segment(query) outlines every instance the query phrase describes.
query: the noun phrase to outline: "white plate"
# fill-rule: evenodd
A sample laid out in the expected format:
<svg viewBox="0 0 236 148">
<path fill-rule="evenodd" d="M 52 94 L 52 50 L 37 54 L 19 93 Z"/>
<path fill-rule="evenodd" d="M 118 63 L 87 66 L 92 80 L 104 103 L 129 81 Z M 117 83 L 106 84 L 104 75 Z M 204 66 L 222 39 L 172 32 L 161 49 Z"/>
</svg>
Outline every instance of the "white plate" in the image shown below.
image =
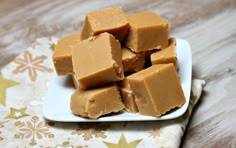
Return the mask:
<svg viewBox="0 0 236 148">
<path fill-rule="evenodd" d="M 70 122 L 103 122 L 126 121 L 143 121 L 160 120 L 164 120 L 176 118 L 184 114 L 188 107 L 189 102 L 190 98 L 191 80 L 192 72 L 192 63 L 191 48 L 189 44 L 186 40 L 181 39 L 177 39 L 177 55 L 179 67 L 179 75 L 186 100 L 185 104 L 180 108 L 174 110 L 160 117 L 145 116 L 138 113 L 134 114 L 123 111 L 119 113 L 105 116 L 98 119 L 89 119 L 73 115 L 70 109 L 70 99 L 71 95 L 75 90 L 71 81 L 71 76 L 63 76 L 57 77 L 59 76 L 54 75 L 52 79 L 49 83 L 48 92 L 44 100 L 43 107 L 43 114 L 46 119 L 55 121 Z"/>
</svg>

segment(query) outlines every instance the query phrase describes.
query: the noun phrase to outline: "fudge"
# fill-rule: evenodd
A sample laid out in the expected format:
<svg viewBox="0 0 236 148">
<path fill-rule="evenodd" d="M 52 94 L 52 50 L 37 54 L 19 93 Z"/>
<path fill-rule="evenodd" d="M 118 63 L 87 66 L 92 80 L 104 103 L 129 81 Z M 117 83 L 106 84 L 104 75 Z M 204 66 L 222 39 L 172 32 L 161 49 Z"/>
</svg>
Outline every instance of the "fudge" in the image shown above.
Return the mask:
<svg viewBox="0 0 236 148">
<path fill-rule="evenodd" d="M 122 47 L 122 61 L 124 72 L 136 72 L 142 70 L 144 66 L 145 58 L 145 54 L 144 52 L 138 53 L 133 53 L 132 51 L 125 47 Z"/>
<path fill-rule="evenodd" d="M 122 63 L 121 54 L 121 49 L 120 44 L 118 40 L 116 40 L 114 36 L 108 33 L 102 33 L 97 36 L 94 36 L 80 42 L 72 51 L 72 58 L 73 68 L 75 75 L 76 78 L 79 83 L 80 88 L 87 89 L 109 83 L 117 81 L 124 79 L 123 67 Z"/>
<path fill-rule="evenodd" d="M 167 47 L 168 45 L 168 41 L 169 31 L 170 29 L 168 21 L 167 21 L 160 16 L 152 12 L 141 12 L 143 13 L 139 13 L 131 14 L 127 15 L 130 27 L 129 32 L 127 36 L 127 38 L 125 42 L 125 45 L 133 51 L 138 53 L 138 52 L 150 50 L 155 49 L 163 49 Z"/>
<path fill-rule="evenodd" d="M 91 12 L 86 14 L 85 23 L 84 23 L 81 35 L 81 39 L 83 40 L 86 39 L 91 36 L 97 35 L 100 33 L 107 32 L 113 34 L 119 41 L 123 41 L 128 31 L 129 26 L 128 21 L 121 7 L 115 7 L 114 8 L 110 8 L 96 11 Z"/>
<path fill-rule="evenodd" d="M 129 112 L 134 113 L 138 112 L 138 110 L 137 106 L 135 102 L 135 96 L 128 83 L 127 79 L 125 77 L 125 79 L 119 82 L 118 85 L 121 95 L 122 101 L 125 107 L 125 110 Z"/>
<path fill-rule="evenodd" d="M 80 34 L 74 34 L 65 37 L 58 41 L 57 45 L 56 46 L 55 50 L 53 54 L 53 60 L 56 71 L 58 75 L 64 75 L 71 74 L 73 73 L 72 62 L 72 49 L 75 45 L 76 44 L 80 41 Z"/>
<path fill-rule="evenodd" d="M 156 116 L 160 116 L 164 114 L 172 109 L 176 107 L 181 107 L 185 102 L 185 97 L 176 71 L 173 64 L 171 63 L 169 64 L 162 64 L 154 65 L 148 68 L 131 75 L 127 77 L 130 86 L 136 97 L 136 99 L 135 99 L 139 112 L 144 115 Z"/>
<path fill-rule="evenodd" d="M 124 108 L 124 106 L 121 100 L 118 89 L 116 85 L 109 85 L 111 86 L 106 86 L 98 88 L 90 89 L 91 90 L 76 89 L 76 91 L 72 94 L 71 99 L 70 106 L 71 110 L 74 114 L 79 115 L 83 117 L 87 117 L 92 118 L 94 119 L 107 114 L 114 112 L 118 112 Z"/>
<path fill-rule="evenodd" d="M 173 63 L 176 68 L 177 68 L 177 64 L 176 47 L 176 42 L 174 38 L 170 38 L 169 41 L 169 46 L 166 48 L 151 54 L 151 60 L 152 64 L 164 64 Z"/>
</svg>

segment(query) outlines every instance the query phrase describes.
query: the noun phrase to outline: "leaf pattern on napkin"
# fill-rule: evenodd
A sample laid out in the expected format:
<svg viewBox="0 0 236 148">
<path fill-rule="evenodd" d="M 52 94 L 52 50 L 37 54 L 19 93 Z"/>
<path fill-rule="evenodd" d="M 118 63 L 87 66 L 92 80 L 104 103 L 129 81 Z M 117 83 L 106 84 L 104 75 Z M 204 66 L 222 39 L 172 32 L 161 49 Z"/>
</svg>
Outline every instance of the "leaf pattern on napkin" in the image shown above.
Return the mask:
<svg viewBox="0 0 236 148">
<path fill-rule="evenodd" d="M 54 71 L 52 69 L 47 67 L 41 64 L 47 59 L 47 56 L 43 55 L 33 58 L 32 54 L 29 51 L 25 51 L 23 57 L 24 58 L 21 58 L 19 57 L 14 60 L 15 63 L 18 64 L 18 65 L 14 71 L 13 69 L 13 73 L 15 74 L 22 73 L 26 71 L 28 71 L 28 74 L 30 78 L 32 81 L 36 81 L 37 77 L 37 73 L 38 71 L 43 72 L 48 72 L 50 73 Z"/>
<path fill-rule="evenodd" d="M 154 138 L 157 137 L 159 137 L 161 134 L 161 129 L 159 128 L 155 128 L 154 130 L 150 132 L 150 136 Z"/>
<path fill-rule="evenodd" d="M 30 139 L 30 141 L 29 145 L 33 146 L 37 144 L 37 140 L 39 139 L 48 138 L 52 138 L 55 136 L 49 130 L 49 128 L 45 122 L 38 120 L 40 119 L 36 116 L 32 116 L 30 120 L 26 120 L 23 122 L 19 121 L 15 122 L 15 126 L 18 128 L 16 134 L 15 133 L 14 138 L 19 139 Z"/>
<path fill-rule="evenodd" d="M 110 126 L 108 125 L 104 125 L 96 123 L 89 123 L 83 124 L 85 123 L 80 123 L 79 126 L 79 128 L 72 132 L 72 135 L 82 135 L 82 136 L 86 141 L 94 137 L 99 138 L 106 138 L 107 136 L 106 137 L 105 132 Z"/>
</svg>

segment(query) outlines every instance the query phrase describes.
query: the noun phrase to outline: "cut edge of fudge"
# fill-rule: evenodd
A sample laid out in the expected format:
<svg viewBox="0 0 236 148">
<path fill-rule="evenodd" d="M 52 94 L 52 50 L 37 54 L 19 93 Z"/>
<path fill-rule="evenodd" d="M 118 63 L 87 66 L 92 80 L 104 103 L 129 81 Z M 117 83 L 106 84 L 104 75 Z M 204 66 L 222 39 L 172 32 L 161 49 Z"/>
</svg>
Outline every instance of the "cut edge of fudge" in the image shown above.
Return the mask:
<svg viewBox="0 0 236 148">
<path fill-rule="evenodd" d="M 169 64 L 162 64 L 154 65 L 150 67 L 132 75 L 128 77 L 127 78 L 129 82 L 130 86 L 137 98 L 136 103 L 141 114 L 155 116 L 160 116 L 166 113 L 172 109 L 177 107 L 181 107 L 185 102 L 185 97 L 182 89 L 181 84 L 176 71 L 173 64 L 171 63 Z M 169 95 L 172 97 L 176 97 L 175 100 L 168 98 L 167 95 Z M 167 84 L 166 85 L 167 81 L 172 81 L 171 84 Z M 163 83 L 165 83 L 166 87 L 164 87 Z M 164 102 L 169 100 L 169 103 Z M 154 108 L 151 111 L 150 108 Z M 161 86 L 160 88 L 157 83 Z M 173 96 L 173 92 L 174 94 L 176 96 Z M 171 86 L 175 84 L 175 86 Z M 149 86 L 152 85 L 153 87 Z"/>
<path fill-rule="evenodd" d="M 124 107 L 124 106 L 121 100 L 120 94 L 116 85 L 112 85 L 106 86 L 88 90 L 78 89 L 72 94 L 71 98 L 70 107 L 73 114 L 78 115 L 84 117 L 88 117 L 94 119 L 98 118 L 98 117 L 112 113 L 115 113 L 121 111 Z"/>
<path fill-rule="evenodd" d="M 102 33 L 97 36 L 94 36 L 80 42 L 77 49 L 73 49 L 72 61 L 73 65 L 73 69 L 81 88 L 86 89 L 99 86 L 105 84 L 118 81 L 124 79 L 123 67 L 121 59 L 121 49 L 120 44 L 118 40 L 116 40 L 114 36 L 108 33 Z M 107 52 L 99 54 L 99 49 L 102 49 L 101 52 Z M 101 58 L 96 61 L 93 57 L 95 57 L 96 55 L 96 58 Z M 105 40 L 105 44 L 101 42 Z M 107 61 L 103 60 L 106 59 Z M 87 67 L 90 66 L 90 68 Z M 91 51 L 92 53 L 89 52 Z M 85 66 L 82 65 L 87 65 Z"/>
<path fill-rule="evenodd" d="M 81 41 L 95 35 L 97 35 L 104 32 L 107 32 L 114 35 L 121 43 L 125 38 L 128 32 L 129 26 L 128 20 L 121 7 L 111 7 L 113 8 L 108 8 L 100 10 L 93 11 L 86 14 L 85 21 L 84 25 L 83 25 Z M 106 15 L 106 17 L 105 17 L 100 15 Z M 117 22 L 115 23 L 111 22 L 113 21 Z M 114 12 L 109 12 L 112 11 Z"/>
<path fill-rule="evenodd" d="M 162 49 L 167 47 L 168 45 L 168 39 L 170 30 L 170 26 L 169 22 L 157 14 L 152 12 L 139 12 L 141 13 L 128 14 L 127 17 L 129 21 L 130 27 L 129 32 L 126 39 L 125 44 L 128 47 L 133 51 L 135 52 L 139 52 L 151 50 L 156 49 Z"/>
<path fill-rule="evenodd" d="M 169 43 L 168 47 L 159 51 L 157 51 L 151 54 L 151 61 L 153 65 L 156 64 L 164 64 L 173 63 L 176 69 L 178 69 L 177 55 L 176 46 L 176 39 L 174 38 L 169 38 Z"/>
<path fill-rule="evenodd" d="M 176 89 L 175 92 L 173 91 L 165 93 L 165 95 L 172 93 L 170 94 L 176 93 L 177 96 L 178 94 L 178 99 L 176 96 L 175 100 L 176 98 L 175 102 L 169 103 L 168 104 L 168 105 L 173 104 L 170 107 L 163 110 L 160 109 L 160 106 L 156 106 L 156 109 L 161 113 L 159 114 L 163 115 L 172 110 L 173 109 L 181 107 L 186 101 L 186 99 L 182 88 L 181 83 L 175 68 L 173 63 L 169 63 L 167 64 L 159 64 L 155 66 L 159 68 L 160 68 L 166 71 L 166 73 L 171 74 L 172 72 L 172 75 L 168 76 L 168 79 L 172 79 L 172 84 L 167 86 L 169 87 L 167 88 L 172 87 L 173 83 L 173 81 L 176 81 L 175 85 L 176 86 L 171 89 Z M 169 101 L 173 101 L 173 99 L 168 99 Z M 152 98 L 152 101 L 155 102 L 154 98 Z M 159 103 L 155 103 L 158 105 L 159 105 Z M 161 72 L 160 75 L 162 74 Z M 152 91 L 155 92 L 157 91 Z M 162 80 L 164 80 L 163 78 Z M 152 81 L 151 79 L 150 81 Z M 164 101 L 166 101 L 165 99 Z"/>
<path fill-rule="evenodd" d="M 143 69 L 145 61 L 145 54 L 144 52 L 136 53 L 132 52 L 129 48 L 125 47 L 123 47 L 121 48 L 122 54 L 122 61 L 124 72 L 125 73 L 130 73 L 139 71 Z"/>
<path fill-rule="evenodd" d="M 136 98 L 128 83 L 127 79 L 125 79 L 123 80 L 118 82 L 117 85 L 119 89 L 121 95 L 122 101 L 125 107 L 125 110 L 128 112 L 133 113 L 137 113 L 138 111 L 137 105 L 135 101 L 135 97 Z"/>
<path fill-rule="evenodd" d="M 79 32 L 78 34 L 74 34 L 66 36 L 59 40 L 56 46 L 52 56 L 55 69 L 58 75 L 62 75 L 73 74 L 72 59 L 72 50 L 76 44 L 80 41 L 80 37 L 81 35 Z"/>
<path fill-rule="evenodd" d="M 129 76 L 128 75 L 127 79 L 129 83 L 129 85 L 135 96 L 136 96 L 135 101 L 138 109 L 140 113 L 141 114 L 151 116 L 160 116 L 160 114 L 153 105 L 152 101 L 149 99 L 147 99 L 147 96 L 149 96 L 149 93 L 146 87 L 144 87 L 143 81 L 139 79 L 133 77 L 134 74 L 133 74 Z M 138 88 L 142 88 L 143 89 L 138 89 Z M 140 70 L 138 73 L 141 72 Z"/>
</svg>

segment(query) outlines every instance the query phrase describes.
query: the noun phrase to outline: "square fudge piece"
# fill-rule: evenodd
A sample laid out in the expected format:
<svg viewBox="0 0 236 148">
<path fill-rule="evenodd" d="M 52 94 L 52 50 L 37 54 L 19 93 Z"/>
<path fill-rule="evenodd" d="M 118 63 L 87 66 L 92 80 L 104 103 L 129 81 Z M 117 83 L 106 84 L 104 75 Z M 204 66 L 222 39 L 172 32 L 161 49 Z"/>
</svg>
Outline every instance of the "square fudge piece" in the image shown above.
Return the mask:
<svg viewBox="0 0 236 148">
<path fill-rule="evenodd" d="M 79 87 L 85 89 L 90 89 L 88 88 L 99 86 L 104 84 L 121 80 L 124 78 L 123 67 L 121 57 L 121 49 L 120 44 L 118 40 L 116 40 L 114 36 L 108 33 L 103 33 L 99 35 L 91 37 L 87 39 L 80 42 L 77 47 L 72 50 L 72 58 L 73 68 L 75 75 L 76 78 L 79 83 Z"/>
<path fill-rule="evenodd" d="M 125 105 L 125 110 L 132 113 L 137 113 L 138 111 L 138 110 L 135 100 L 135 96 L 128 83 L 128 82 L 126 78 L 123 80 L 118 82 L 118 87 L 120 91 L 123 104 Z"/>
<path fill-rule="evenodd" d="M 176 107 L 180 107 L 185 103 L 185 99 L 183 91 L 176 71 L 173 64 L 172 63 L 170 64 L 164 64 L 154 65 L 146 69 L 145 69 L 127 77 L 129 83 L 131 88 L 133 91 L 136 97 L 136 103 L 138 107 L 139 112 L 144 115 L 156 116 L 160 116 L 164 114 L 172 109 Z"/>
<path fill-rule="evenodd" d="M 142 70 L 144 66 L 145 60 L 145 54 L 144 52 L 138 53 L 134 53 L 129 49 L 125 47 L 122 47 L 122 61 L 124 72 L 128 72 L 128 73 L 132 72 L 136 72 Z"/>
<path fill-rule="evenodd" d="M 163 49 L 167 47 L 168 45 L 168 41 L 169 31 L 170 29 L 168 21 L 167 21 L 160 16 L 152 12 L 141 12 L 143 13 L 139 13 L 131 14 L 127 15 L 130 27 L 129 32 L 127 36 L 127 38 L 125 42 L 125 45 L 132 50 L 132 51 L 137 52 L 145 51 L 155 49 Z"/>
<path fill-rule="evenodd" d="M 85 22 L 83 26 L 81 37 L 82 40 L 86 39 L 91 36 L 96 35 L 97 35 L 100 33 L 107 32 L 114 35 L 119 41 L 123 41 L 128 31 L 129 26 L 128 21 L 121 7 L 115 7 L 113 8 L 109 8 L 101 10 L 91 12 L 86 14 Z"/>
<path fill-rule="evenodd" d="M 72 49 L 79 41 L 80 43 L 80 34 L 74 34 L 65 37 L 59 40 L 55 48 L 55 50 L 53 54 L 53 58 L 54 66 L 58 75 L 64 75 L 71 74 L 73 73 L 72 62 Z"/>
<path fill-rule="evenodd" d="M 157 51 L 151 54 L 151 61 L 153 65 L 156 64 L 164 64 L 173 63 L 176 69 L 177 67 L 177 62 L 176 47 L 176 43 L 175 38 L 170 38 L 169 41 L 169 46 L 166 48 L 159 51 Z"/>
<path fill-rule="evenodd" d="M 94 119 L 107 114 L 114 112 L 118 112 L 124 108 L 124 106 L 121 100 L 118 89 L 116 85 L 113 85 L 109 86 L 105 86 L 98 88 L 88 90 L 78 89 L 72 94 L 71 99 L 70 106 L 72 113 L 85 117 L 93 118 Z"/>
</svg>

